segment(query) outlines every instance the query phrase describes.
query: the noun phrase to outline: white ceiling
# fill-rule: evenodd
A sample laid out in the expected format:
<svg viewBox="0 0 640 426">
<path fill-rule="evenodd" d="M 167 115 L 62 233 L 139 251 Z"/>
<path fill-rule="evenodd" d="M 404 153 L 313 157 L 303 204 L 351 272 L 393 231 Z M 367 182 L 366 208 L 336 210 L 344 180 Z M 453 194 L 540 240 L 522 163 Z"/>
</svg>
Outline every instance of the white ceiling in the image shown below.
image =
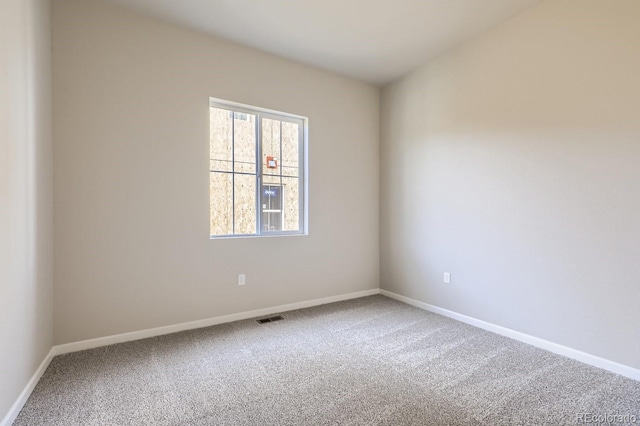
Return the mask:
<svg viewBox="0 0 640 426">
<path fill-rule="evenodd" d="M 397 78 L 456 45 L 473 37 L 541 0 L 108 0 L 159 18 L 208 33 L 268 52 L 376 84 L 384 84 Z"/>
</svg>

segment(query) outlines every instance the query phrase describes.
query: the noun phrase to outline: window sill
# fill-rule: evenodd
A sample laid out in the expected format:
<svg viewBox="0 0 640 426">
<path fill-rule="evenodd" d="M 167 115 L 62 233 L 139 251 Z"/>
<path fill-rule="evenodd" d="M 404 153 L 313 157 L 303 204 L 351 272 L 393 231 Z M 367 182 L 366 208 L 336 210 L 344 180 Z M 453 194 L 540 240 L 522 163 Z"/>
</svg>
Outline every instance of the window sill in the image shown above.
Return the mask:
<svg viewBox="0 0 640 426">
<path fill-rule="evenodd" d="M 211 240 L 239 239 L 245 239 L 254 238 L 252 239 L 283 237 L 294 237 L 309 236 L 308 232 L 301 232 L 297 233 L 274 233 L 270 234 L 250 235 L 233 235 L 211 236 L 208 238 Z"/>
</svg>

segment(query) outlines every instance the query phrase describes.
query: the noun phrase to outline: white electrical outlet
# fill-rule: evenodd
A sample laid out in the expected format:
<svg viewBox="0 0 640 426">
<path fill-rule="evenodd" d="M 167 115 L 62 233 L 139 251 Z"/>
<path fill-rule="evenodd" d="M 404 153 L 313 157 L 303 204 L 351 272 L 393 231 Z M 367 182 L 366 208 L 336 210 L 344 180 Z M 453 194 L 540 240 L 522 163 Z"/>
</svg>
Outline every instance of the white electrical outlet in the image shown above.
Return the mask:
<svg viewBox="0 0 640 426">
<path fill-rule="evenodd" d="M 444 283 L 450 284 L 449 283 L 451 282 L 451 276 L 449 272 L 444 272 L 444 276 L 443 279 Z"/>
<path fill-rule="evenodd" d="M 244 274 L 239 274 L 238 277 L 238 285 L 245 285 L 246 281 L 246 275 Z"/>
</svg>

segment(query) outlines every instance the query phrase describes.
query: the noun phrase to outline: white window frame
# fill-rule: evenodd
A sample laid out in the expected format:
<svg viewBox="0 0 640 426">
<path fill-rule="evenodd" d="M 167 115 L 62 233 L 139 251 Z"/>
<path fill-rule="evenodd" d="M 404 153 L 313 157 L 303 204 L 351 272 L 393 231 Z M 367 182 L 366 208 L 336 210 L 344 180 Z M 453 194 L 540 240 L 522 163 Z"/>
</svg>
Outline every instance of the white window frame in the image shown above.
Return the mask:
<svg viewBox="0 0 640 426">
<path fill-rule="evenodd" d="M 283 112 L 210 97 L 208 106 L 234 112 L 256 115 L 256 234 L 234 234 L 210 235 L 210 239 L 271 237 L 276 236 L 291 236 L 308 235 L 308 121 L 308 117 Z M 262 231 L 262 189 L 263 184 L 262 173 L 262 118 L 291 122 L 299 124 L 298 170 L 299 188 L 299 230 L 291 231 Z M 286 200 L 282 199 L 283 206 L 282 219 L 284 225 L 284 204 Z M 209 175 L 213 172 L 209 167 Z M 230 173 L 235 174 L 234 170 Z"/>
</svg>

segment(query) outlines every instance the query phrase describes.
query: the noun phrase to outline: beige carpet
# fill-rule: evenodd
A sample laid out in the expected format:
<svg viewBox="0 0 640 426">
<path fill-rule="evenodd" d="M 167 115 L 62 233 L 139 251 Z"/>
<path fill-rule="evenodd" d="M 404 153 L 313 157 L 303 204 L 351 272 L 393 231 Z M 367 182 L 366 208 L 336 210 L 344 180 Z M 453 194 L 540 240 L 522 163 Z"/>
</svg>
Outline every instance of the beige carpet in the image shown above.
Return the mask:
<svg viewBox="0 0 640 426">
<path fill-rule="evenodd" d="M 380 296 L 371 297 L 284 313 L 284 320 L 260 325 L 253 319 L 55 357 L 14 424 L 19 425 L 416 425 L 469 425 L 580 424 L 587 416 L 616 415 L 635 416 L 640 424 L 640 383 Z"/>
</svg>

